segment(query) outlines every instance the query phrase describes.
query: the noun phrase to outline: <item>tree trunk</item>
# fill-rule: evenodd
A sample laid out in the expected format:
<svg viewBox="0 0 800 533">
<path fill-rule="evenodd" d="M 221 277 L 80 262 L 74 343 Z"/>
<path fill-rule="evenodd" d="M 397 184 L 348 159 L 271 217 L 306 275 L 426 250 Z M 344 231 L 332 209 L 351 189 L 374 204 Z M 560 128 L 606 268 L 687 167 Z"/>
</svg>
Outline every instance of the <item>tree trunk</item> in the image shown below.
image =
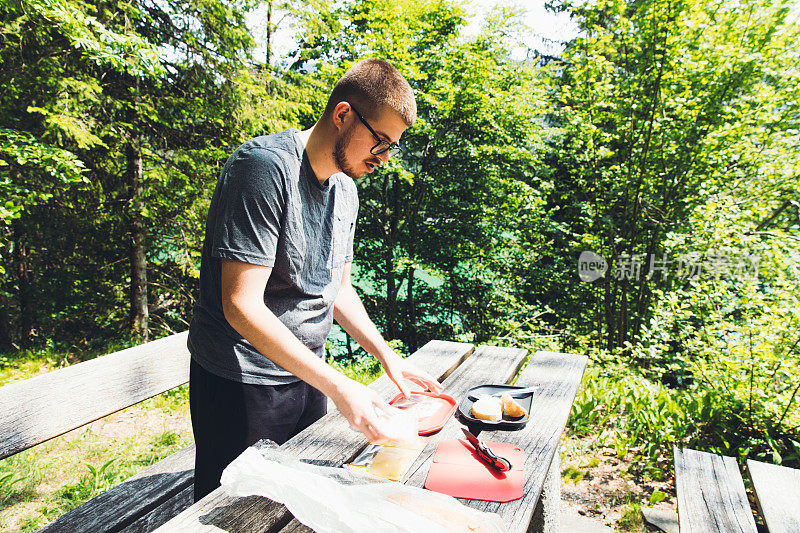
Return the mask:
<svg viewBox="0 0 800 533">
<path fill-rule="evenodd" d="M 268 0 L 267 5 L 266 33 L 266 66 L 268 70 L 271 63 L 271 58 L 272 54 L 271 49 L 271 43 L 273 30 L 272 23 L 272 18 L 273 0 Z"/>
<path fill-rule="evenodd" d="M 34 334 L 34 320 L 31 293 L 31 272 L 28 257 L 28 248 L 25 241 L 25 231 L 20 221 L 18 220 L 13 223 L 13 253 L 17 282 L 17 291 L 19 315 L 19 331 L 20 347 L 25 348 L 31 345 Z"/>
<path fill-rule="evenodd" d="M 397 320 L 398 316 L 397 295 L 397 281 L 393 269 L 394 265 L 393 256 L 393 247 L 391 242 L 386 242 L 385 247 L 385 256 L 384 260 L 385 268 L 386 294 L 386 328 L 385 335 L 389 340 L 397 338 Z"/>
<path fill-rule="evenodd" d="M 145 249 L 145 236 L 142 212 L 144 207 L 142 176 L 142 160 L 139 137 L 134 136 L 130 141 L 127 147 L 127 158 L 128 166 L 127 173 L 130 196 L 130 202 L 128 211 L 131 235 L 130 246 L 130 329 L 132 334 L 147 342 L 148 338 L 148 322 L 149 318 L 147 292 L 147 267 Z"/>
<path fill-rule="evenodd" d="M 13 345 L 13 341 L 11 333 L 11 319 L 8 310 L 9 303 L 6 295 L 0 294 L 0 349 L 6 350 L 11 348 Z"/>
<path fill-rule="evenodd" d="M 398 209 L 398 181 L 395 173 L 391 178 L 387 178 L 384 187 L 386 201 L 385 214 L 389 226 L 385 228 L 384 253 L 384 258 L 386 286 L 386 329 L 385 336 L 389 339 L 395 339 L 399 338 L 398 329 L 398 310 L 397 293 L 399 288 L 394 270 L 394 249 L 397 239 L 399 214 Z M 392 201 L 390 206 L 388 199 L 388 194 L 392 194 Z M 391 180 L 391 191 L 387 190 L 389 180 Z"/>
<path fill-rule="evenodd" d="M 411 353 L 416 352 L 418 348 L 417 344 L 416 327 L 416 314 L 413 289 L 414 291 L 414 283 L 415 269 L 410 266 L 407 269 L 407 300 L 408 318 L 407 325 L 408 329 L 406 335 L 409 348 Z"/>
</svg>

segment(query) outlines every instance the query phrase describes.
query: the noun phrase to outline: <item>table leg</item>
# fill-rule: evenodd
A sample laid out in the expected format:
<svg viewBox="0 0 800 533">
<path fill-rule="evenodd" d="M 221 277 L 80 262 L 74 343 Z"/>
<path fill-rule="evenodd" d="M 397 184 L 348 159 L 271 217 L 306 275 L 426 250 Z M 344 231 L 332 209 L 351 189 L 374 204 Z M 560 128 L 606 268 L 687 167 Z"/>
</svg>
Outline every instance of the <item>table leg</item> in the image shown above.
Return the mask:
<svg viewBox="0 0 800 533">
<path fill-rule="evenodd" d="M 526 533 L 556 533 L 559 529 L 561 491 L 560 444 L 556 448 L 554 456 L 545 479 L 541 494 Z"/>
</svg>

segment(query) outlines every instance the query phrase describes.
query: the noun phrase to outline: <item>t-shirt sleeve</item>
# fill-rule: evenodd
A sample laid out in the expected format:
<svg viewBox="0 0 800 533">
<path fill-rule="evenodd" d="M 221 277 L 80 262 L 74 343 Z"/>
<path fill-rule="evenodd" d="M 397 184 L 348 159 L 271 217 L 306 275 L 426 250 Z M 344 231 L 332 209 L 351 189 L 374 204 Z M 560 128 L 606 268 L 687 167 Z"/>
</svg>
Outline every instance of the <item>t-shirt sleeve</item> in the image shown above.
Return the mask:
<svg viewBox="0 0 800 533">
<path fill-rule="evenodd" d="M 273 266 L 286 203 L 286 191 L 283 185 L 285 173 L 276 154 L 270 150 L 250 149 L 237 154 L 224 174 L 218 205 L 219 213 L 216 220 L 212 245 L 212 255 L 219 258 L 230 259 L 265 266 Z"/>
</svg>

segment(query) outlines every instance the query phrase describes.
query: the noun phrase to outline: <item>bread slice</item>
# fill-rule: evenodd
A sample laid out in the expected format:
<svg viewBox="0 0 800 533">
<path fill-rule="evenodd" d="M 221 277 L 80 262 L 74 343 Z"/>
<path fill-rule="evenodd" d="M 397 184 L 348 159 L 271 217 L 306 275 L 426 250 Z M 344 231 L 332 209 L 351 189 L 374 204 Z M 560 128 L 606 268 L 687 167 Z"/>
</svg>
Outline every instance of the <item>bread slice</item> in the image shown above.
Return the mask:
<svg viewBox="0 0 800 533">
<path fill-rule="evenodd" d="M 500 399 L 496 397 L 483 397 L 474 402 L 472 409 L 472 413 L 474 417 L 482 420 L 493 421 L 498 421 L 502 419 L 502 404 Z"/>
<path fill-rule="evenodd" d="M 522 417 L 526 415 L 527 411 L 507 393 L 501 395 L 501 399 L 503 410 L 508 416 L 513 417 Z"/>
</svg>

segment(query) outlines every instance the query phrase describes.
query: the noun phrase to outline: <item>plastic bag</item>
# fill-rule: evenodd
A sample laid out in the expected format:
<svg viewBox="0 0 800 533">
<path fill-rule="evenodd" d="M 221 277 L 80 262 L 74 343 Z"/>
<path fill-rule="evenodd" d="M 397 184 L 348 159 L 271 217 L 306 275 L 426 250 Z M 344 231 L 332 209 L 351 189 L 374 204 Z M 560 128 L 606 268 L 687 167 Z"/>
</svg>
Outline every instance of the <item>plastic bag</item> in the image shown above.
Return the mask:
<svg viewBox="0 0 800 533">
<path fill-rule="evenodd" d="M 418 420 L 413 414 L 401 409 L 390 406 L 385 410 L 375 407 L 375 412 L 377 421 L 375 429 L 386 437 L 386 441 L 378 442 L 374 444 L 380 444 L 386 442 L 402 445 L 416 445 L 419 440 L 418 430 Z"/>
<path fill-rule="evenodd" d="M 302 462 L 280 450 L 271 441 L 261 441 L 246 450 L 224 470 L 221 480 L 223 489 L 232 496 L 241 497 L 260 495 L 284 504 L 298 520 L 318 533 L 360 533 L 368 531 L 378 533 L 418 533 L 422 531 L 432 533 L 461 532 L 502 533 L 507 531 L 500 517 L 493 513 L 485 513 L 465 506 L 452 497 L 418 488 L 412 487 L 339 468 L 319 466 Z"/>
</svg>

